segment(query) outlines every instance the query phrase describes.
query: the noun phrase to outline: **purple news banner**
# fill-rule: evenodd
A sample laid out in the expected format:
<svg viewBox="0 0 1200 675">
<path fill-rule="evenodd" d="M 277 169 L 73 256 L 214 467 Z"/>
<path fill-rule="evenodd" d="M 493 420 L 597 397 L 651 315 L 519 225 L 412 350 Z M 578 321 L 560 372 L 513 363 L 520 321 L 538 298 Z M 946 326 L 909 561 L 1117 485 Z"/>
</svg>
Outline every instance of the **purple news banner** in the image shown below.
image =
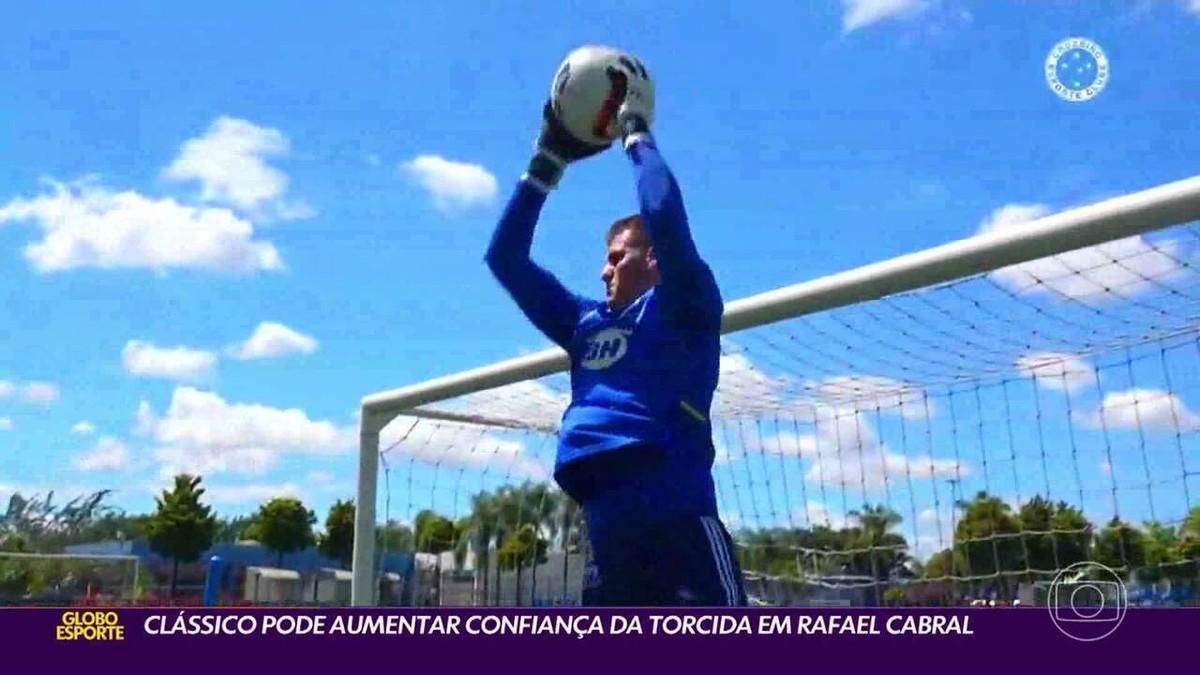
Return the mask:
<svg viewBox="0 0 1200 675">
<path fill-rule="evenodd" d="M 1119 606 L 1076 611 L 1070 607 L 870 608 L 623 609 L 549 608 L 476 609 L 348 608 L 19 608 L 0 610 L 0 632 L 7 646 L 4 672 L 169 673 L 212 673 L 233 668 L 234 672 L 333 673 L 372 665 L 412 672 L 557 673 L 564 674 L 635 672 L 734 673 L 770 665 L 800 672 L 972 673 L 1055 672 L 1149 672 L 1187 660 L 1200 630 L 1200 611 L 1193 609 L 1154 609 Z"/>
</svg>

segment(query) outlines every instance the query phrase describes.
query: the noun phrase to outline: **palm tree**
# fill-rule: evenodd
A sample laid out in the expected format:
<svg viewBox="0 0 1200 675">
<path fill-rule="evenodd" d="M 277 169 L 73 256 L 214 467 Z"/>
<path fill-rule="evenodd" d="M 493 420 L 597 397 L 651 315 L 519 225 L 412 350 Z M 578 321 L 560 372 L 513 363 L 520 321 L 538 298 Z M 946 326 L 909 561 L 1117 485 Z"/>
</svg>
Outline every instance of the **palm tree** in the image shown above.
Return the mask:
<svg viewBox="0 0 1200 675">
<path fill-rule="evenodd" d="M 858 534 L 856 548 L 867 549 L 872 578 L 881 579 L 898 563 L 902 553 L 899 549 L 905 548 L 905 539 L 891 530 L 905 520 L 895 511 L 881 504 L 878 506 L 865 506 L 859 510 L 852 510 L 849 515 L 858 520 Z"/>
<path fill-rule="evenodd" d="M 957 524 L 955 534 L 955 546 L 962 551 L 962 559 L 966 563 L 968 576 L 998 576 L 999 591 L 1010 598 L 1009 580 L 1005 574 L 1022 570 L 1025 562 L 1021 544 L 1019 540 L 1020 524 L 1010 505 L 1000 498 L 981 491 L 969 502 L 959 502 L 957 506 L 964 512 Z"/>
<path fill-rule="evenodd" d="M 569 566 L 571 554 L 580 552 L 582 542 L 586 539 L 586 526 L 581 509 L 578 504 L 564 493 L 558 493 L 558 510 L 557 514 L 563 556 L 562 585 L 564 600 L 569 586 Z"/>
<path fill-rule="evenodd" d="M 479 492 L 472 497 L 471 513 L 463 522 L 471 544 L 477 551 L 478 564 L 483 568 L 482 597 L 485 604 L 499 603 L 500 578 L 495 579 L 495 591 L 491 593 L 490 565 L 496 561 L 498 570 L 511 564 L 516 572 L 517 598 L 521 597 L 522 569 L 532 561 L 535 566 L 541 563 L 540 553 L 551 541 L 561 541 L 564 554 L 576 548 L 584 533 L 581 513 L 578 506 L 563 493 L 546 484 L 528 481 L 522 484 L 503 486 L 491 492 Z M 525 554 L 509 557 L 506 564 L 494 559 L 495 551 L 503 548 L 505 543 L 523 531 L 522 537 L 528 538 L 530 528 L 534 534 L 533 549 Z M 537 576 L 535 571 L 531 592 L 536 595 Z M 564 560 L 564 588 L 567 581 L 567 568 Z"/>
<path fill-rule="evenodd" d="M 851 536 L 851 547 L 865 551 L 865 556 L 858 556 L 860 565 L 852 565 L 875 579 L 885 579 L 906 557 L 903 549 L 907 547 L 903 537 L 890 531 L 902 522 L 902 518 L 897 512 L 883 505 L 874 506 L 866 505 L 860 510 L 851 511 L 849 515 L 857 520 L 859 525 Z"/>
<path fill-rule="evenodd" d="M 464 540 L 469 540 L 476 553 L 476 568 L 482 570 L 481 591 L 481 598 L 485 606 L 488 602 L 491 555 L 491 548 L 499 530 L 499 520 L 498 503 L 494 496 L 481 491 L 472 497 L 472 509 L 468 521 L 469 538 L 464 536 Z M 477 603 L 479 598 L 472 601 Z"/>
</svg>

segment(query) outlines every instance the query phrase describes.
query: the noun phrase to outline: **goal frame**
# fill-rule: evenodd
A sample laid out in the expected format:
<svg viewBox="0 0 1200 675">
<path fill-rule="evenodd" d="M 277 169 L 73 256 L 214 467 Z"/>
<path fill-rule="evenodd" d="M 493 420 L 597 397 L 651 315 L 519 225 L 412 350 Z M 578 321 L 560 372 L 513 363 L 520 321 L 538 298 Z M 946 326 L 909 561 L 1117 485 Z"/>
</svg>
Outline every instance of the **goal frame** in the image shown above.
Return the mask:
<svg viewBox="0 0 1200 675">
<path fill-rule="evenodd" d="M 131 601 L 136 593 L 136 589 L 141 580 L 142 568 L 142 561 L 137 555 L 127 554 L 97 554 L 75 553 L 44 553 L 30 552 L 0 551 L 0 559 L 6 558 L 17 560 L 70 560 L 110 562 L 114 563 L 121 562 L 127 562 L 132 563 L 133 569 L 131 584 Z"/>
<path fill-rule="evenodd" d="M 726 304 L 721 331 L 723 335 L 798 317 L 992 272 L 1003 268 L 1200 220 L 1200 175 L 1056 213 L 1015 226 L 973 236 L 865 266 L 736 300 Z M 569 368 L 568 355 L 558 347 L 396 389 L 371 394 L 362 399 L 351 595 L 351 606 L 373 606 L 377 600 L 375 553 L 380 433 L 393 419 L 404 414 L 421 415 L 420 406 L 476 392 L 563 372 Z"/>
</svg>

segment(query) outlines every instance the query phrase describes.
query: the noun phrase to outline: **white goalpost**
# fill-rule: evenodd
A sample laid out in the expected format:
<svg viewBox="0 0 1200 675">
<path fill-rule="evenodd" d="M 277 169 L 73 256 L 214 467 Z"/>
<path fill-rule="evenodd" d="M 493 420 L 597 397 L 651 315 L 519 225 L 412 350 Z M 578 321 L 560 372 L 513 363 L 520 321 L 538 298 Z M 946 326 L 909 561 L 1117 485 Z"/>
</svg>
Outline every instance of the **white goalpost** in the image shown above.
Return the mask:
<svg viewBox="0 0 1200 675">
<path fill-rule="evenodd" d="M 1173 544 L 1169 557 L 1131 539 L 1115 523 L 1153 523 L 1181 533 L 1200 500 L 1200 276 L 1200 236 L 1187 226 L 1200 218 L 1199 176 L 1055 214 L 1027 211 L 1019 223 L 933 248 L 731 302 L 724 315 L 722 375 L 712 417 L 718 451 L 717 480 L 723 518 L 737 531 L 752 594 L 795 602 L 798 587 L 881 586 L 907 559 L 907 573 L 986 586 L 1005 579 L 1034 581 L 1078 558 L 1084 532 L 1095 555 L 1123 569 L 1194 564 L 1186 546 Z M 526 499 L 518 516 L 481 498 L 520 485 L 547 484 L 557 420 L 567 400 L 568 357 L 557 348 L 365 397 L 361 409 L 351 604 L 364 607 L 380 603 L 380 525 L 411 521 L 424 510 L 462 524 L 454 539 L 470 542 L 478 563 L 472 598 L 499 598 L 505 547 L 513 518 L 527 518 L 552 549 L 568 548 L 566 519 Z M 552 581 L 566 598 L 570 563 L 525 577 L 517 561 L 518 597 Z M 988 519 L 965 504 L 989 496 L 1006 512 Z"/>
</svg>

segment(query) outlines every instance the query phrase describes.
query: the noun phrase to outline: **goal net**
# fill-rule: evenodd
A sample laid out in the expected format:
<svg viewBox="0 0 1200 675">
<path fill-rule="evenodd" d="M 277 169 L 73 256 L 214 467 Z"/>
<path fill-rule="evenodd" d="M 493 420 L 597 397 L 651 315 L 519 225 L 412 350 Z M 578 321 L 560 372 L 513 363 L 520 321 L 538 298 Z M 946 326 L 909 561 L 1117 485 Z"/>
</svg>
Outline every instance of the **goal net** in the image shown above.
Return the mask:
<svg viewBox="0 0 1200 675">
<path fill-rule="evenodd" d="M 714 468 L 722 517 L 735 535 L 750 594 L 756 603 L 786 605 L 960 604 L 974 600 L 1039 602 L 1039 590 L 1060 571 L 1085 559 L 1111 567 L 1130 584 L 1172 583 L 1175 590 L 1194 588 L 1200 554 L 1200 281 L 1197 270 L 1200 177 L 1056 214 L 1025 207 L 1002 209 L 976 237 L 729 304 L 726 311 L 719 387 L 712 411 L 717 459 Z M 428 573 L 404 602 L 444 604 L 550 604 L 578 602 L 585 537 L 576 508 L 552 484 L 555 432 L 570 395 L 564 354 L 548 351 L 364 399 L 353 603 L 373 604 L 396 539 L 378 535 L 381 524 L 406 525 Z"/>
<path fill-rule="evenodd" d="M 21 606 L 40 605 L 63 606 L 120 606 L 134 603 L 144 580 L 140 576 L 139 558 L 131 555 L 101 555 L 0 552 L 0 605 Z"/>
</svg>

